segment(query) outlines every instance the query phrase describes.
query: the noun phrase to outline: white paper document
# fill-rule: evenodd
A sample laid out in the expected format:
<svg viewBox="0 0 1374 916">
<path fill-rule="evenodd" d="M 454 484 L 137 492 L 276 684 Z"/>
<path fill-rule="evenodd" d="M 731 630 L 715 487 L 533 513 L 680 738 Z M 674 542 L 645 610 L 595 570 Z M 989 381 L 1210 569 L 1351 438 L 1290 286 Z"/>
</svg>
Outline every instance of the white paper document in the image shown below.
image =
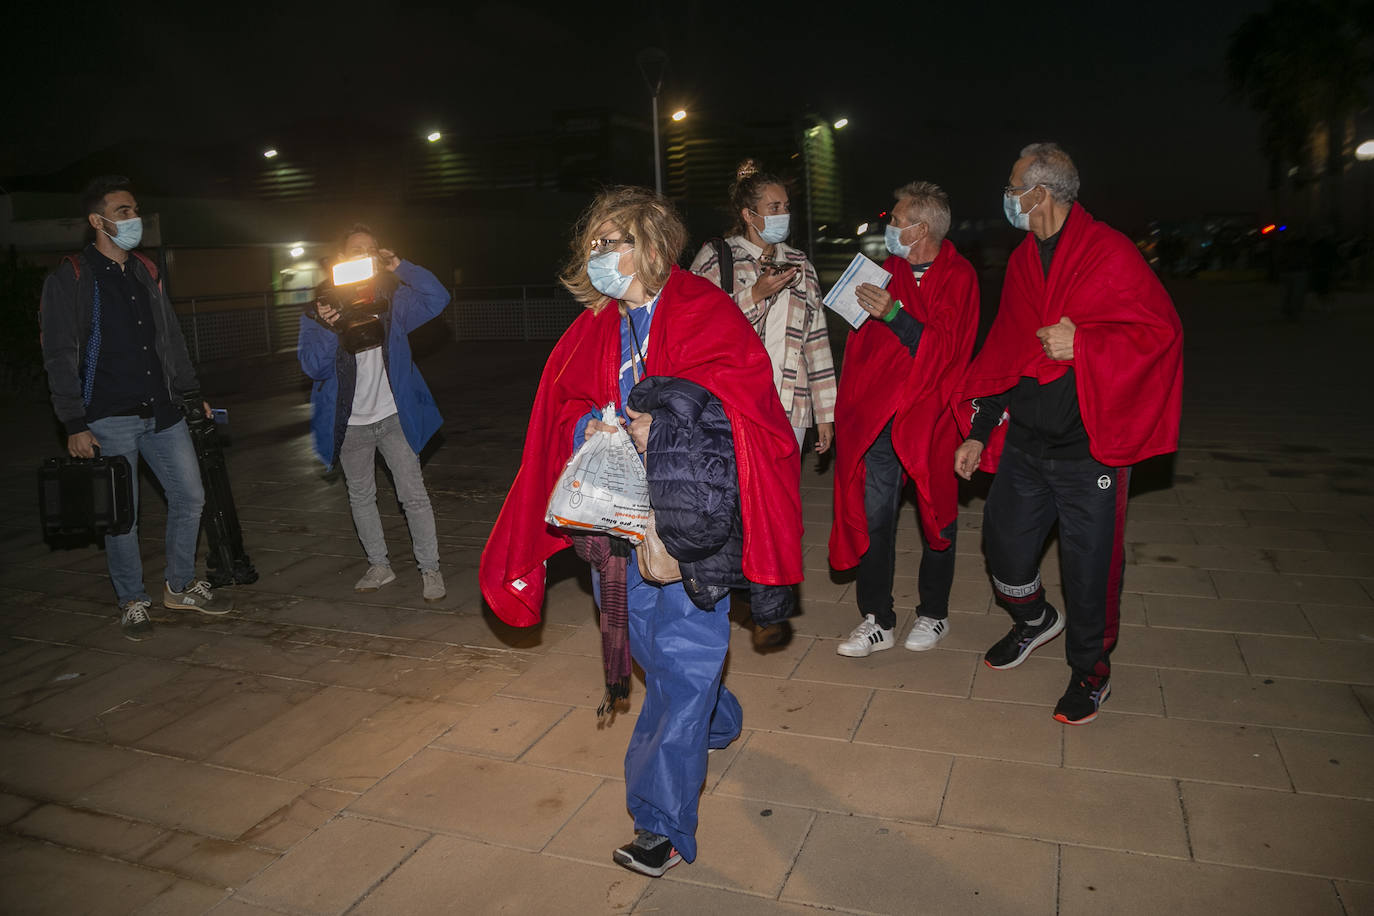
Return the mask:
<svg viewBox="0 0 1374 916">
<path fill-rule="evenodd" d="M 868 283 L 885 289 L 891 279 L 891 275 L 878 264 L 859 252 L 854 258 L 828 293 L 823 297 L 823 303 L 842 317 L 855 329 L 859 328 L 869 316 L 857 300 L 856 289 L 861 283 Z"/>
</svg>

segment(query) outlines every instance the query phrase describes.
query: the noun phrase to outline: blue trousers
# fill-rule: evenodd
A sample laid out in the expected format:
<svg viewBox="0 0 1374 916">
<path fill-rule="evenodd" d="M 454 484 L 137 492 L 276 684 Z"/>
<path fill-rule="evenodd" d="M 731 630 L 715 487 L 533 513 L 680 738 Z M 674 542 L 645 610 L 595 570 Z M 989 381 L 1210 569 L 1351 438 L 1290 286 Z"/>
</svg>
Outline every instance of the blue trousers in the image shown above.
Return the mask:
<svg viewBox="0 0 1374 916">
<path fill-rule="evenodd" d="M 133 600 L 151 600 L 144 586 L 138 527 L 138 461 L 141 456 L 162 486 L 167 499 L 164 578 L 174 591 L 181 591 L 194 579 L 196 550 L 204 501 L 204 495 L 199 465 L 185 420 L 161 431 L 155 431 L 155 420 L 133 416 L 114 416 L 91 421 L 89 427 L 105 456 L 124 455 L 129 462 L 132 472 L 135 524 L 127 534 L 105 537 L 107 564 L 118 602 L 122 605 Z"/>
<path fill-rule="evenodd" d="M 660 587 L 643 581 L 632 557 L 627 574 L 631 655 L 645 672 L 646 691 L 625 758 L 627 804 L 636 828 L 667 836 L 685 860 L 692 863 L 697 855 L 696 833 L 700 795 L 706 775 L 708 748 L 723 748 L 738 737 L 742 729 L 742 710 L 737 698 L 720 683 L 730 635 L 729 598 L 723 599 L 712 612 L 702 611 L 691 602 L 680 583 Z"/>
</svg>

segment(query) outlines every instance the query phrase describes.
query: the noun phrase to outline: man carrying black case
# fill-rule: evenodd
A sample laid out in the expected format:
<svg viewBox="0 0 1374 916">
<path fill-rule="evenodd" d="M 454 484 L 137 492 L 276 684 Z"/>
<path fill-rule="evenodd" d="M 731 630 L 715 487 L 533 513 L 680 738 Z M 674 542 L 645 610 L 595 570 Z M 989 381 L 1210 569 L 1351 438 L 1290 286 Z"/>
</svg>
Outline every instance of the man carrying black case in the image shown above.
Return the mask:
<svg viewBox="0 0 1374 916">
<path fill-rule="evenodd" d="M 142 239 L 142 223 L 129 180 L 119 176 L 94 179 L 83 194 L 83 211 L 96 239 L 75 257 L 66 258 L 45 281 L 41 303 L 42 347 L 53 406 L 68 435 L 67 448 L 72 457 L 93 458 L 97 446 L 105 456 L 123 455 L 134 470 L 140 454 L 167 494 L 166 566 L 161 599 L 164 607 L 218 615 L 230 611 L 232 603 L 216 595 L 208 582 L 195 579 L 195 552 L 205 498 L 197 456 L 181 410 L 182 398 L 199 387 L 173 307 L 162 289 L 152 260 L 134 250 Z M 152 601 L 144 586 L 137 523 L 137 472 L 132 473 L 135 523 L 126 534 L 105 536 L 107 561 L 125 637 L 137 641 L 153 633 L 149 612 Z"/>
</svg>

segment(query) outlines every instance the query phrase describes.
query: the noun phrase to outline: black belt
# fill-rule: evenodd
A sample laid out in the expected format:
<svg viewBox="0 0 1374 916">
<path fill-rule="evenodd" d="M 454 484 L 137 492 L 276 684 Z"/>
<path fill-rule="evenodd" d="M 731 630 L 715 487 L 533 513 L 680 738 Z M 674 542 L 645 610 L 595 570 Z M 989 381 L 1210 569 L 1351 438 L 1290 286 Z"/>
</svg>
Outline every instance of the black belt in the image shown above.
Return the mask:
<svg viewBox="0 0 1374 916">
<path fill-rule="evenodd" d="M 137 417 L 146 419 L 150 419 L 156 417 L 156 409 L 154 405 L 146 404 L 131 408 L 120 410 L 109 415 L 112 416 L 118 416 Z"/>
</svg>

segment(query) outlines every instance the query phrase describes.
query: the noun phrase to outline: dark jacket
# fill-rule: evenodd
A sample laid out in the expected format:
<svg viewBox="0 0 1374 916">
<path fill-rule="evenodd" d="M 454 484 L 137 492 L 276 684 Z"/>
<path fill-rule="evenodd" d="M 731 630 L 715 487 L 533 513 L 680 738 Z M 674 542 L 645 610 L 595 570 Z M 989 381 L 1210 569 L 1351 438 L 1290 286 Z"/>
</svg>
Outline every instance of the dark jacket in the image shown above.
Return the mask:
<svg viewBox="0 0 1374 916">
<path fill-rule="evenodd" d="M 791 586 L 764 586 L 749 582 L 742 572 L 743 532 L 733 434 L 721 402 L 705 388 L 686 380 L 661 376 L 645 378 L 633 388 L 627 402 L 630 408 L 653 415 L 645 457 L 650 493 L 658 533 L 669 553 L 679 561 L 686 592 L 696 605 L 709 611 L 733 587 L 750 587 L 752 614 L 759 625 L 766 626 L 787 618 L 792 613 L 793 597 Z"/>
<path fill-rule="evenodd" d="M 86 408 L 82 393 L 83 363 L 87 342 L 91 332 L 94 288 L 94 269 L 83 252 L 79 257 L 80 277 L 71 262 L 65 261 L 45 279 L 40 301 L 41 343 L 53 408 L 69 435 L 85 430 Z M 183 396 L 199 387 L 175 310 L 162 289 L 139 257 L 130 256 L 124 268 L 147 289 L 155 324 L 156 351 L 172 403 L 179 404 Z"/>
</svg>

